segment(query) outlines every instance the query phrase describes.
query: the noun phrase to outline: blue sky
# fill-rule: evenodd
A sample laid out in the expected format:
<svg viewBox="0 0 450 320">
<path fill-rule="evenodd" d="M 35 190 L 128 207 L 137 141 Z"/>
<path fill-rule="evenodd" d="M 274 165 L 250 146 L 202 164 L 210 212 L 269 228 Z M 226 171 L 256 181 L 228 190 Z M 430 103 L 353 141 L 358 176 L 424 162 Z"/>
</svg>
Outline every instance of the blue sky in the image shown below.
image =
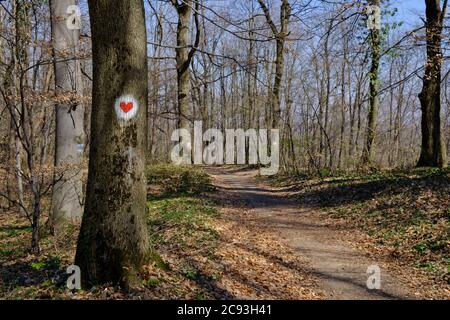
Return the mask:
<svg viewBox="0 0 450 320">
<path fill-rule="evenodd" d="M 404 21 L 406 26 L 410 26 L 411 27 L 421 23 L 420 17 L 425 17 L 425 0 L 392 0 L 392 6 L 398 8 L 398 17 Z"/>
</svg>

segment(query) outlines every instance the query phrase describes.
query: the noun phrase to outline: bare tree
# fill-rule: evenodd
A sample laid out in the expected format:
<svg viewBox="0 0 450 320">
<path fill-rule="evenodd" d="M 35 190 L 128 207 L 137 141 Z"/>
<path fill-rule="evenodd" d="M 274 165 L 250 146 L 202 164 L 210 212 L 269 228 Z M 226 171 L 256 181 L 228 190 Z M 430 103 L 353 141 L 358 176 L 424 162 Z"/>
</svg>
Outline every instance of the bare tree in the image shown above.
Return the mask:
<svg viewBox="0 0 450 320">
<path fill-rule="evenodd" d="M 31 21 L 36 18 L 37 13 L 31 2 L 26 0 L 16 0 L 11 3 L 14 35 L 12 43 L 10 67 L 8 65 L 5 87 L 0 89 L 6 108 L 9 112 L 11 129 L 14 133 L 13 147 L 17 189 L 17 195 L 14 200 L 10 195 L 0 192 L 0 196 L 7 198 L 19 207 L 21 212 L 28 220 L 32 228 L 31 241 L 32 252 L 39 255 L 40 249 L 39 245 L 41 226 L 41 218 L 43 211 L 42 201 L 53 185 L 48 173 L 49 171 L 47 160 L 50 133 L 51 113 L 48 109 L 48 103 L 43 99 L 29 98 L 38 96 L 38 91 L 41 96 L 48 95 L 51 76 L 50 68 L 42 67 L 41 85 L 37 85 L 40 74 L 37 66 L 45 65 L 44 56 L 37 56 L 35 51 L 30 50 L 31 44 L 35 40 Z"/>
<path fill-rule="evenodd" d="M 80 98 L 83 93 L 80 64 L 77 54 L 78 43 L 80 34 L 77 22 L 69 21 L 68 15 L 72 13 L 69 9 L 73 10 L 76 0 L 50 0 L 53 50 L 54 60 L 54 68 L 57 104 L 56 109 L 55 156 L 56 177 L 58 181 L 54 187 L 52 203 L 52 213 L 53 223 L 57 230 L 66 221 L 75 222 L 81 220 L 82 212 L 82 177 L 81 164 L 85 138 L 83 121 L 84 117 L 84 108 Z"/>
<path fill-rule="evenodd" d="M 280 101 L 281 87 L 284 70 L 284 54 L 286 39 L 289 34 L 289 25 L 291 14 L 291 6 L 288 0 L 281 0 L 280 15 L 280 27 L 277 27 L 271 16 L 269 9 L 263 0 L 258 0 L 260 6 L 264 13 L 267 22 L 271 30 L 276 42 L 275 74 L 275 77 L 272 89 L 271 99 L 272 117 L 272 128 L 278 128 L 281 123 L 281 110 Z"/>
</svg>

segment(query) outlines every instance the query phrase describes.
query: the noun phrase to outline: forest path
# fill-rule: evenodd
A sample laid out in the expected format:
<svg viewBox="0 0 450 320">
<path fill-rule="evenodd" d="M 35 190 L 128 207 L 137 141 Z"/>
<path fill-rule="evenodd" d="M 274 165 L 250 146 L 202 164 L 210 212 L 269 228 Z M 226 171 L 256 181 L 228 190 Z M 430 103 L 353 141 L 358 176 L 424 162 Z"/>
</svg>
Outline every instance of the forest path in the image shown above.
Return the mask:
<svg viewBox="0 0 450 320">
<path fill-rule="evenodd" d="M 365 253 L 357 251 L 347 243 L 340 232 L 322 223 L 318 212 L 307 208 L 300 207 L 289 197 L 290 191 L 273 189 L 256 178 L 257 171 L 253 170 L 225 167 L 211 167 L 206 169 L 213 178 L 214 184 L 218 189 L 218 198 L 249 208 L 256 219 L 261 219 L 261 223 L 278 233 L 283 240 L 291 247 L 309 260 L 309 265 L 305 268 L 319 279 L 319 288 L 326 292 L 326 299 L 351 300 L 409 299 L 414 298 L 414 294 L 385 266 L 368 257 Z M 381 271 L 381 290 L 368 290 L 366 285 L 368 277 L 367 268 L 373 265 L 380 265 Z"/>
</svg>

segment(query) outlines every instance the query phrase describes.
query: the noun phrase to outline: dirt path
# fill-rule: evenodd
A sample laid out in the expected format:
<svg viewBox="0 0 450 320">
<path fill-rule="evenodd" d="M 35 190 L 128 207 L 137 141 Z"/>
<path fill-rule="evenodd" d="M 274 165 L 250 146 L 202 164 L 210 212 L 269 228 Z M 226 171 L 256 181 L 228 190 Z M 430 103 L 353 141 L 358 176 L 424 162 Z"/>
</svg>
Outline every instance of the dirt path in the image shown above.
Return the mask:
<svg viewBox="0 0 450 320">
<path fill-rule="evenodd" d="M 321 222 L 317 214 L 308 209 L 300 208 L 289 198 L 289 192 L 281 190 L 275 190 L 259 182 L 255 177 L 257 171 L 232 168 L 208 168 L 209 173 L 213 176 L 214 182 L 220 193 L 221 197 L 249 207 L 252 213 L 266 225 L 277 232 L 290 246 L 308 259 L 309 263 L 308 269 L 319 279 L 320 289 L 325 291 L 328 299 L 362 299 L 366 300 L 379 299 L 403 299 L 414 298 L 414 293 L 404 284 L 382 263 L 376 261 L 376 257 L 372 258 L 352 248 L 343 238 L 340 232 Z M 366 283 L 369 276 L 367 272 L 368 266 L 377 265 L 381 268 L 381 290 L 368 290 Z"/>
</svg>

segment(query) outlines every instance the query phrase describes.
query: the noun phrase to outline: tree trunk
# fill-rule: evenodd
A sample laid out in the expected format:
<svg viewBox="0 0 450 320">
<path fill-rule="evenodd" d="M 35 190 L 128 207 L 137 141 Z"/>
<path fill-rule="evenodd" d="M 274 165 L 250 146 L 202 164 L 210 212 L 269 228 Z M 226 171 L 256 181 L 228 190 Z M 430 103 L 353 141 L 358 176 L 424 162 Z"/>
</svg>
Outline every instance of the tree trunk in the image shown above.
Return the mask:
<svg viewBox="0 0 450 320">
<path fill-rule="evenodd" d="M 200 35 L 198 15 L 199 4 L 196 0 L 195 5 L 195 10 L 196 36 L 195 43 L 190 49 L 190 21 L 191 19 L 193 0 L 184 0 L 179 3 L 178 0 L 171 0 L 172 4 L 175 8 L 178 14 L 177 35 L 176 60 L 177 68 L 177 79 L 178 89 L 177 93 L 178 103 L 178 128 L 189 128 L 189 124 L 194 120 L 191 111 L 189 99 L 190 83 L 190 64 L 200 40 Z"/>
<path fill-rule="evenodd" d="M 346 69 L 347 57 L 348 43 L 344 41 L 343 50 L 343 59 L 341 69 L 341 120 L 339 144 L 338 165 L 338 169 L 342 169 L 343 158 L 344 150 L 344 140 L 346 120 L 346 114 L 345 110 L 346 102 L 345 96 L 346 98 Z"/>
<path fill-rule="evenodd" d="M 444 2 L 444 13 L 440 7 L 440 0 L 426 0 L 426 21 L 427 53 L 427 62 L 425 68 L 425 75 L 423 79 L 423 88 L 419 96 L 422 112 L 422 123 L 421 127 L 422 135 L 422 139 L 421 154 L 417 166 L 445 167 L 447 165 L 446 152 L 441 133 L 441 96 L 441 72 L 443 59 L 441 45 L 443 22 L 447 1 Z"/>
<path fill-rule="evenodd" d="M 83 148 L 85 139 L 83 120 L 84 120 L 84 106 L 76 99 L 83 94 L 80 64 L 76 56 L 79 37 L 79 29 L 69 29 L 67 25 L 68 17 L 67 8 L 75 4 L 76 0 L 50 0 L 51 11 L 53 52 L 54 56 L 55 92 L 58 102 L 63 97 L 71 97 L 72 103 L 57 103 L 56 108 L 55 159 L 56 175 L 56 181 L 53 192 L 52 205 L 52 212 L 53 224 L 56 229 L 63 225 L 65 221 L 76 222 L 81 220 L 82 212 L 82 174 L 81 170 L 82 152 L 76 151 Z"/>
<path fill-rule="evenodd" d="M 273 112 L 272 121 L 272 128 L 280 129 L 279 125 L 282 125 L 281 118 L 280 98 L 281 90 L 281 84 L 283 76 L 284 68 L 284 39 L 277 39 L 276 43 L 276 51 L 275 72 L 275 76 L 272 95 L 272 108 Z"/>
<path fill-rule="evenodd" d="M 371 66 L 369 74 L 369 104 L 367 129 L 365 147 L 363 151 L 362 164 L 366 165 L 370 165 L 373 160 L 373 145 L 375 140 L 378 115 L 378 93 L 379 71 L 379 66 L 381 55 L 381 36 L 380 29 L 376 28 L 370 30 L 369 38 L 371 50 Z M 370 4 L 374 6 L 380 6 L 380 0 L 371 0 Z"/>
<path fill-rule="evenodd" d="M 282 0 L 280 10 L 280 29 L 277 28 L 270 14 L 269 8 L 268 8 L 263 0 L 258 0 L 260 6 L 264 13 L 267 22 L 276 40 L 275 74 L 275 77 L 271 94 L 272 122 L 272 128 L 283 129 L 279 127 L 282 125 L 281 118 L 281 111 L 280 100 L 281 86 L 284 70 L 284 52 L 286 39 L 289 33 L 289 25 L 291 14 L 291 7 L 288 0 Z"/>
<path fill-rule="evenodd" d="M 76 264 L 80 267 L 82 275 L 82 285 L 86 287 L 106 283 L 119 284 L 126 288 L 134 284 L 140 267 L 148 260 L 148 231 L 146 225 L 146 181 L 145 172 L 147 137 L 148 73 L 147 60 L 146 31 L 143 2 L 139 0 L 121 1 L 89 0 L 89 8 L 92 32 L 93 52 L 93 102 L 91 122 L 91 140 L 88 183 L 85 209 L 77 247 Z"/>
<path fill-rule="evenodd" d="M 190 82 L 190 77 L 188 57 L 189 53 L 188 43 L 189 43 L 189 28 L 191 12 L 191 8 L 190 5 L 184 5 L 178 9 L 178 19 L 177 39 L 176 60 L 177 64 L 178 98 L 178 124 L 179 128 L 189 128 L 190 110 L 189 98 Z"/>
</svg>

